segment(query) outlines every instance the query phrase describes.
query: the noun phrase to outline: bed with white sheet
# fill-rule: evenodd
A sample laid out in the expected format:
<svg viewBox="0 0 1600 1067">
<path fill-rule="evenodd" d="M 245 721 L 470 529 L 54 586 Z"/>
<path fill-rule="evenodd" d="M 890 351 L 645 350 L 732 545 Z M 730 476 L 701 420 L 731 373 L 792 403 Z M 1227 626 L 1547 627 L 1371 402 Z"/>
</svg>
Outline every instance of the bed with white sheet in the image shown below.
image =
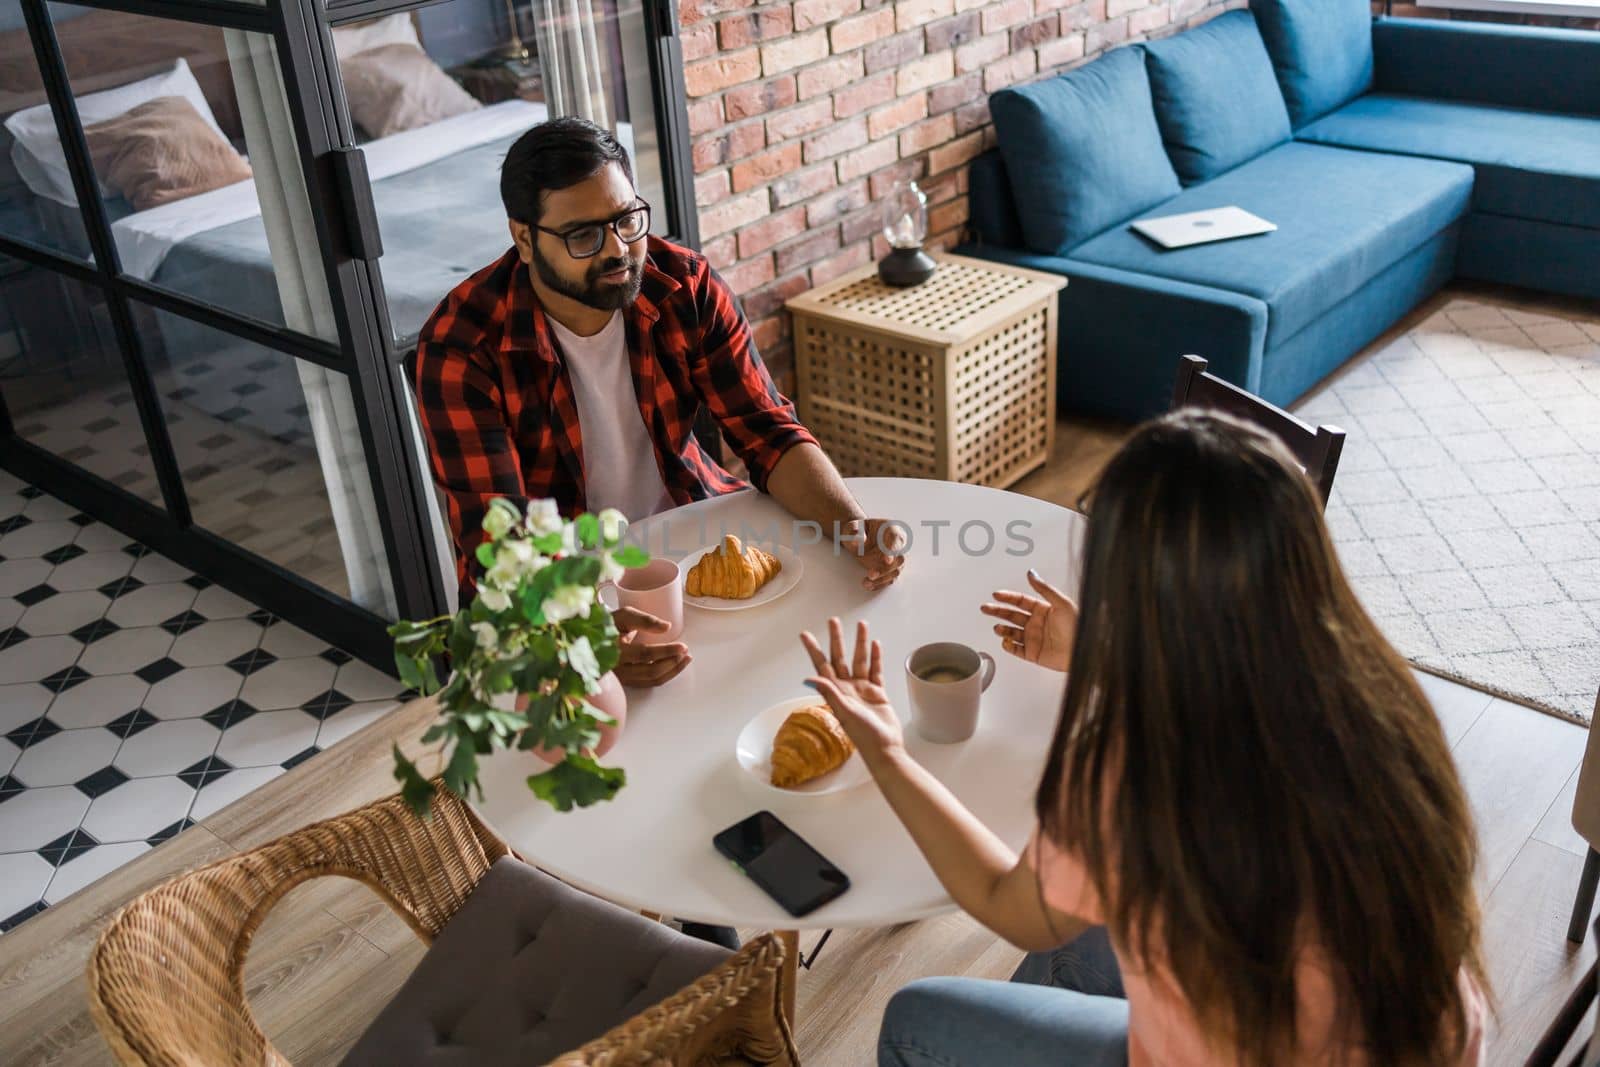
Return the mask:
<svg viewBox="0 0 1600 1067">
<path fill-rule="evenodd" d="M 500 165 L 514 138 L 545 117 L 545 105 L 513 99 L 362 145 L 384 245 L 380 268 L 396 337 L 413 337 L 437 303 L 460 280 L 502 254 L 510 244 L 498 188 Z M 125 272 L 174 291 L 276 324 L 283 323 L 255 182 L 242 182 L 123 217 L 112 226 Z"/>
</svg>

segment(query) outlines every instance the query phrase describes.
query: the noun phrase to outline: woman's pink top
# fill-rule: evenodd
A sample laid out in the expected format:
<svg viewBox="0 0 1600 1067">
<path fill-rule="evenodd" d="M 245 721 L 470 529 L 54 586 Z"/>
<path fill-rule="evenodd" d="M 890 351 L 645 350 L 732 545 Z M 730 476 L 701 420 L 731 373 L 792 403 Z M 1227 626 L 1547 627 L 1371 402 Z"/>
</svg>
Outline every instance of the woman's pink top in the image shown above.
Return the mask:
<svg viewBox="0 0 1600 1067">
<path fill-rule="evenodd" d="M 1129 1067 L 1233 1067 L 1241 1062 L 1233 1051 L 1212 1049 L 1188 1001 L 1169 974 L 1159 968 L 1145 972 L 1113 941 L 1129 1005 Z M 1368 1061 L 1359 1049 L 1345 1049 L 1334 1043 L 1335 993 L 1328 968 L 1319 961 L 1320 952 L 1306 951 L 1296 969 L 1298 1049 L 1293 1067 L 1360 1067 Z M 1093 923 L 1102 923 L 1105 915 L 1085 868 L 1073 855 L 1055 846 L 1037 830 L 1029 848 L 1029 857 L 1040 874 L 1045 900 L 1053 909 Z M 1483 1062 L 1486 1007 L 1482 994 L 1463 971 L 1460 981 L 1466 1004 L 1469 1032 L 1462 1056 L 1449 1067 L 1477 1067 Z"/>
</svg>

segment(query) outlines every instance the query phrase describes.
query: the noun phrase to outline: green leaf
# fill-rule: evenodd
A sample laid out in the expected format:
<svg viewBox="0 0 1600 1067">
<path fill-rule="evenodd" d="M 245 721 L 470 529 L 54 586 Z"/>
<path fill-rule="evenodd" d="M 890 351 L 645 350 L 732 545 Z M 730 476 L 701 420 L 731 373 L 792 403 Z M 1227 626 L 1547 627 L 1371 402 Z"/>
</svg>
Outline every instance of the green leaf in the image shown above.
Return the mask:
<svg viewBox="0 0 1600 1067">
<path fill-rule="evenodd" d="M 415 814 L 425 818 L 429 816 L 434 788 L 420 773 L 415 766 L 402 752 L 396 743 L 393 747 L 393 755 L 395 762 L 394 777 L 400 782 L 402 799 Z"/>
<path fill-rule="evenodd" d="M 598 642 L 591 640 L 591 645 L 593 649 L 599 673 L 602 676 L 615 668 L 620 660 L 620 648 L 615 637 L 615 631 L 613 627 L 610 637 Z"/>
<path fill-rule="evenodd" d="M 563 762 L 540 774 L 527 778 L 527 785 L 534 795 L 561 812 L 571 811 L 573 807 L 587 807 L 599 802 L 612 799 L 625 783 L 625 773 L 621 768 L 603 767 L 590 757 L 569 755 Z"/>
<path fill-rule="evenodd" d="M 591 586 L 597 582 L 601 567 L 599 559 L 593 556 L 571 556 L 555 562 L 547 569 L 553 572 L 550 583 L 552 588 L 568 585 Z"/>
<path fill-rule="evenodd" d="M 539 746 L 548 732 L 551 722 L 562 704 L 560 696 L 556 694 L 536 694 L 530 697 L 529 705 L 524 714 L 528 724 L 520 737 L 518 747 L 524 750 Z"/>
<path fill-rule="evenodd" d="M 478 764 L 475 744 L 465 743 L 458 739 L 444 772 L 444 783 L 452 792 L 464 798 L 468 797 L 468 790 L 478 787 Z M 481 798 L 481 788 L 477 788 L 477 793 Z"/>
<path fill-rule="evenodd" d="M 491 541 L 487 540 L 478 545 L 474 554 L 480 565 L 487 569 L 495 565 L 495 546 Z"/>
<path fill-rule="evenodd" d="M 531 579 L 524 582 L 518 592 L 518 598 L 523 615 L 530 625 L 541 626 L 545 624 L 542 608 L 543 603 L 554 587 L 555 565 L 544 567 Z"/>
<path fill-rule="evenodd" d="M 596 547 L 600 540 L 601 533 L 599 521 L 593 514 L 585 513 L 577 517 L 575 521 L 575 526 L 579 542 L 584 549 L 592 549 Z"/>
<path fill-rule="evenodd" d="M 451 658 L 458 669 L 467 663 L 476 647 L 476 639 L 471 629 L 471 620 L 466 612 L 455 615 L 448 638 L 448 649 Z"/>
<path fill-rule="evenodd" d="M 587 709 L 567 718 L 553 717 L 546 723 L 541 735 L 534 744 L 553 749 L 564 749 L 570 752 L 579 752 L 596 747 L 600 742 L 599 720 Z"/>
<path fill-rule="evenodd" d="M 557 680 L 557 691 L 565 696 L 574 697 L 582 697 L 588 694 L 590 688 L 588 680 L 575 669 L 568 668 L 562 671 Z"/>
<path fill-rule="evenodd" d="M 498 737 L 508 737 L 528 727 L 529 719 L 520 713 L 502 711 L 497 709 L 485 713 L 485 719 Z"/>
<path fill-rule="evenodd" d="M 404 654 L 397 648 L 395 652 L 395 661 L 401 681 L 409 688 L 424 691 L 425 680 L 421 665 L 421 661 L 409 655 Z"/>
<path fill-rule="evenodd" d="M 550 556 L 562 549 L 563 538 L 558 530 L 529 539 L 537 551 L 543 555 Z"/>
<path fill-rule="evenodd" d="M 626 568 L 634 568 L 642 566 L 649 562 L 650 556 L 639 545 L 627 544 L 613 552 L 613 559 L 620 565 Z"/>
</svg>

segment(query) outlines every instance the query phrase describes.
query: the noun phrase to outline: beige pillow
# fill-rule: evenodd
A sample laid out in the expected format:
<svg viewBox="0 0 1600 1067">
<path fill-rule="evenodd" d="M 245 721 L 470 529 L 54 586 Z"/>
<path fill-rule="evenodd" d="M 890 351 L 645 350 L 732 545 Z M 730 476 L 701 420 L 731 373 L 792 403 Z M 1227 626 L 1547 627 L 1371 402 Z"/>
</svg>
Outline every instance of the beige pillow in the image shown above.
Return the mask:
<svg viewBox="0 0 1600 1067">
<path fill-rule="evenodd" d="M 341 61 L 340 66 L 351 117 L 373 139 L 415 128 L 425 126 L 483 106 L 454 81 L 423 50 L 409 43 L 391 43 L 372 48 Z"/>
<path fill-rule="evenodd" d="M 189 100 L 180 96 L 157 96 L 109 119 L 83 127 L 95 171 L 105 186 L 123 195 L 139 211 L 252 178 L 252 170 L 244 158 L 210 125 Z"/>
</svg>

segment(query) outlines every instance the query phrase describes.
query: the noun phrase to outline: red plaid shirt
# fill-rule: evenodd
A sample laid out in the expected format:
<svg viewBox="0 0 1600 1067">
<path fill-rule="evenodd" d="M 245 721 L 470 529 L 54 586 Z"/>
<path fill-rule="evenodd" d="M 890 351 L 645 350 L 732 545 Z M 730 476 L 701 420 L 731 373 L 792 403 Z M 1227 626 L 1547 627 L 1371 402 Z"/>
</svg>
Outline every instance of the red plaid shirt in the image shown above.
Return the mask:
<svg viewBox="0 0 1600 1067">
<path fill-rule="evenodd" d="M 514 249 L 454 288 L 421 329 L 414 374 L 420 417 L 428 441 L 434 478 L 446 496 L 463 598 L 470 595 L 482 520 L 492 497 L 505 497 L 523 506 L 530 498 L 554 498 L 564 516 L 586 510 L 582 434 L 571 380 L 523 263 Z M 815 440 L 799 422 L 793 405 L 776 388 L 755 349 L 748 325 L 727 287 L 698 253 L 650 236 L 639 297 L 623 312 L 633 380 L 641 416 L 649 431 L 664 484 L 676 505 L 747 487 L 713 460 L 692 435 L 694 418 L 704 403 L 760 488 L 788 447 Z"/>
</svg>

